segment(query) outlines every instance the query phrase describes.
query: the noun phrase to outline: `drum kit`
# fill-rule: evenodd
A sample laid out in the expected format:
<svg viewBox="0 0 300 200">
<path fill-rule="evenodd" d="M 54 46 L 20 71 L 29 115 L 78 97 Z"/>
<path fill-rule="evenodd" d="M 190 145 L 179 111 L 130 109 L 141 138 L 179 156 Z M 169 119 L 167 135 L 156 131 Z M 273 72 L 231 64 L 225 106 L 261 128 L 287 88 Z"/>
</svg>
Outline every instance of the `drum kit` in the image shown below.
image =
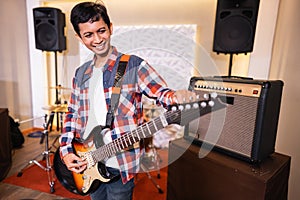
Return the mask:
<svg viewBox="0 0 300 200">
<path fill-rule="evenodd" d="M 48 114 L 45 114 L 44 118 L 43 129 L 40 141 L 40 144 L 44 143 L 45 145 L 44 151 L 40 154 L 35 157 L 26 164 L 26 166 L 21 169 L 17 176 L 20 177 L 22 176 L 23 172 L 29 165 L 34 164 L 35 164 L 42 169 L 47 172 L 49 185 L 50 187 L 50 192 L 53 193 L 55 192 L 54 186 L 54 182 L 55 178 L 53 169 L 52 168 L 52 163 L 50 158 L 50 154 L 55 152 L 51 150 L 53 146 L 56 150 L 58 148 L 55 144 L 59 138 L 60 135 L 56 136 L 56 137 L 53 141 L 51 147 L 49 144 L 49 130 L 52 131 L 52 127 L 53 123 L 54 115 L 57 114 L 57 118 L 59 123 L 61 124 L 57 123 L 57 126 L 60 126 L 62 133 L 63 123 L 63 118 L 64 114 L 68 111 L 67 104 L 67 102 L 64 102 L 64 104 L 59 104 L 61 103 L 56 101 L 54 105 L 50 105 L 42 107 L 42 109 L 48 112 L 50 112 L 49 116 L 49 120 L 48 118 Z M 50 89 L 54 89 L 58 90 L 61 95 L 61 90 L 69 90 L 69 88 L 67 88 L 63 87 L 59 85 L 54 87 L 50 87 Z M 41 156 L 46 161 L 46 165 L 45 166 L 40 163 L 37 159 L 37 158 Z M 33 120 L 37 118 L 31 118 L 33 119 L 23 121 L 25 122 Z"/>
</svg>

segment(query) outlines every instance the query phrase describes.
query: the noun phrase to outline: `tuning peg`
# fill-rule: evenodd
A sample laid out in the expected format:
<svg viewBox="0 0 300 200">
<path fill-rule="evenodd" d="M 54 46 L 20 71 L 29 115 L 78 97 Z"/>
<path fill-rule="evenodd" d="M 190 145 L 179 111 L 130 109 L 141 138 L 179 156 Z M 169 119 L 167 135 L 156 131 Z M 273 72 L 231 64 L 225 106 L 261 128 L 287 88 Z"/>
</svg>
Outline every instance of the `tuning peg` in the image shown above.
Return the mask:
<svg viewBox="0 0 300 200">
<path fill-rule="evenodd" d="M 193 103 L 193 108 L 195 109 L 199 108 L 199 104 L 197 103 Z"/>
<path fill-rule="evenodd" d="M 210 97 L 211 96 L 212 99 L 213 97 L 214 99 L 219 95 L 215 92 L 211 93 Z"/>
<path fill-rule="evenodd" d="M 203 95 L 204 99 L 207 99 L 205 100 L 209 99 L 209 95 L 208 94 L 205 94 Z"/>
<path fill-rule="evenodd" d="M 213 102 L 215 101 L 209 101 L 208 104 L 210 107 L 213 107 L 215 103 Z"/>
<path fill-rule="evenodd" d="M 207 103 L 205 102 L 201 102 L 200 106 L 203 108 L 207 106 Z"/>
<path fill-rule="evenodd" d="M 179 110 L 183 111 L 184 110 L 184 106 L 183 105 L 179 105 L 178 108 Z"/>
<path fill-rule="evenodd" d="M 186 111 L 187 110 L 191 109 L 191 105 L 190 104 L 186 104 L 185 107 Z"/>
<path fill-rule="evenodd" d="M 177 109 L 177 107 L 176 106 L 172 106 L 171 110 L 174 111 L 178 110 Z"/>
</svg>

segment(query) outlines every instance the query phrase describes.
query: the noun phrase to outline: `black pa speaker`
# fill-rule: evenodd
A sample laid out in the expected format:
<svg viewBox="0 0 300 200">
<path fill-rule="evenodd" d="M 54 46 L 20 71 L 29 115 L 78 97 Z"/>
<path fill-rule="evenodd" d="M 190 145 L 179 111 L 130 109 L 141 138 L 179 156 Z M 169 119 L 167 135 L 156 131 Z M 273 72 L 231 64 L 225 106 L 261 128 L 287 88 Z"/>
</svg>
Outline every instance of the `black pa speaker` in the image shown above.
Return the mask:
<svg viewBox="0 0 300 200">
<path fill-rule="evenodd" d="M 218 0 L 216 16 L 215 23 L 214 40 L 213 45 L 213 51 L 219 53 L 245 53 L 253 51 L 253 46 L 255 35 L 256 26 L 259 4 L 259 0 Z"/>
<path fill-rule="evenodd" d="M 45 51 L 61 51 L 66 50 L 66 38 L 64 34 L 65 20 L 65 14 L 61 12 L 61 10 L 56 8 L 44 7 L 33 8 L 35 35 L 36 48 Z"/>
<path fill-rule="evenodd" d="M 201 77 L 192 77 L 190 83 L 190 89 L 200 96 L 213 92 L 217 93 L 218 97 L 214 100 L 225 105 L 224 109 L 214 111 L 199 118 L 188 124 L 185 128 L 185 136 L 197 144 L 201 144 L 204 147 L 208 147 L 213 150 L 217 150 L 234 157 L 251 162 L 259 162 L 274 152 L 281 101 L 283 82 L 279 80 L 260 80 L 246 79 L 224 78 L 209 77 L 205 78 Z"/>
</svg>

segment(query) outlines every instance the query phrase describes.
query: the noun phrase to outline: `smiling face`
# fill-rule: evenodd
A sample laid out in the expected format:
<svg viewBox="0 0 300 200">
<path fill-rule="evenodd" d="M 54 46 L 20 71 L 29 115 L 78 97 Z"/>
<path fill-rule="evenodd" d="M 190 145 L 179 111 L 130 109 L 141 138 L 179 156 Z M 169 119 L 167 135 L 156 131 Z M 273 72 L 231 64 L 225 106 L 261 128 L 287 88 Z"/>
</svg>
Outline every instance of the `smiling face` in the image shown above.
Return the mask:
<svg viewBox="0 0 300 200">
<path fill-rule="evenodd" d="M 101 60 L 107 57 L 108 56 L 111 49 L 111 45 L 110 43 L 112 32 L 112 24 L 110 25 L 110 29 L 108 26 L 103 20 L 101 17 L 98 21 L 91 21 L 91 20 L 85 23 L 79 23 L 78 26 L 80 31 L 80 35 L 81 36 L 77 35 L 77 38 L 89 49 L 96 54 L 97 58 L 101 59 Z"/>
</svg>

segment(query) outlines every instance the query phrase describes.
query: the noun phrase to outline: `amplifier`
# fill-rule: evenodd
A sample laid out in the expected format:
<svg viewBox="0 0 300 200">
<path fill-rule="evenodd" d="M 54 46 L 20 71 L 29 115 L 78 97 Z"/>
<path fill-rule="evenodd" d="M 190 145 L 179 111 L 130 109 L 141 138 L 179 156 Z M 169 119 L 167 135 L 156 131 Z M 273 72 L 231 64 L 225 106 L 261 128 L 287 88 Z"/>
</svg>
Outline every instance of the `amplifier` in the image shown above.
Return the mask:
<svg viewBox="0 0 300 200">
<path fill-rule="evenodd" d="M 220 151 L 234 157 L 252 162 L 259 162 L 274 152 L 280 108 L 283 84 L 282 80 L 255 80 L 247 78 L 229 77 L 192 77 L 190 80 L 189 90 L 196 92 L 200 97 L 207 93 L 216 92 L 218 95 L 217 100 L 226 105 L 224 109 L 213 111 L 189 123 L 185 128 L 184 137 L 190 139 L 195 143 L 204 147 L 208 147 L 214 150 Z"/>
</svg>

